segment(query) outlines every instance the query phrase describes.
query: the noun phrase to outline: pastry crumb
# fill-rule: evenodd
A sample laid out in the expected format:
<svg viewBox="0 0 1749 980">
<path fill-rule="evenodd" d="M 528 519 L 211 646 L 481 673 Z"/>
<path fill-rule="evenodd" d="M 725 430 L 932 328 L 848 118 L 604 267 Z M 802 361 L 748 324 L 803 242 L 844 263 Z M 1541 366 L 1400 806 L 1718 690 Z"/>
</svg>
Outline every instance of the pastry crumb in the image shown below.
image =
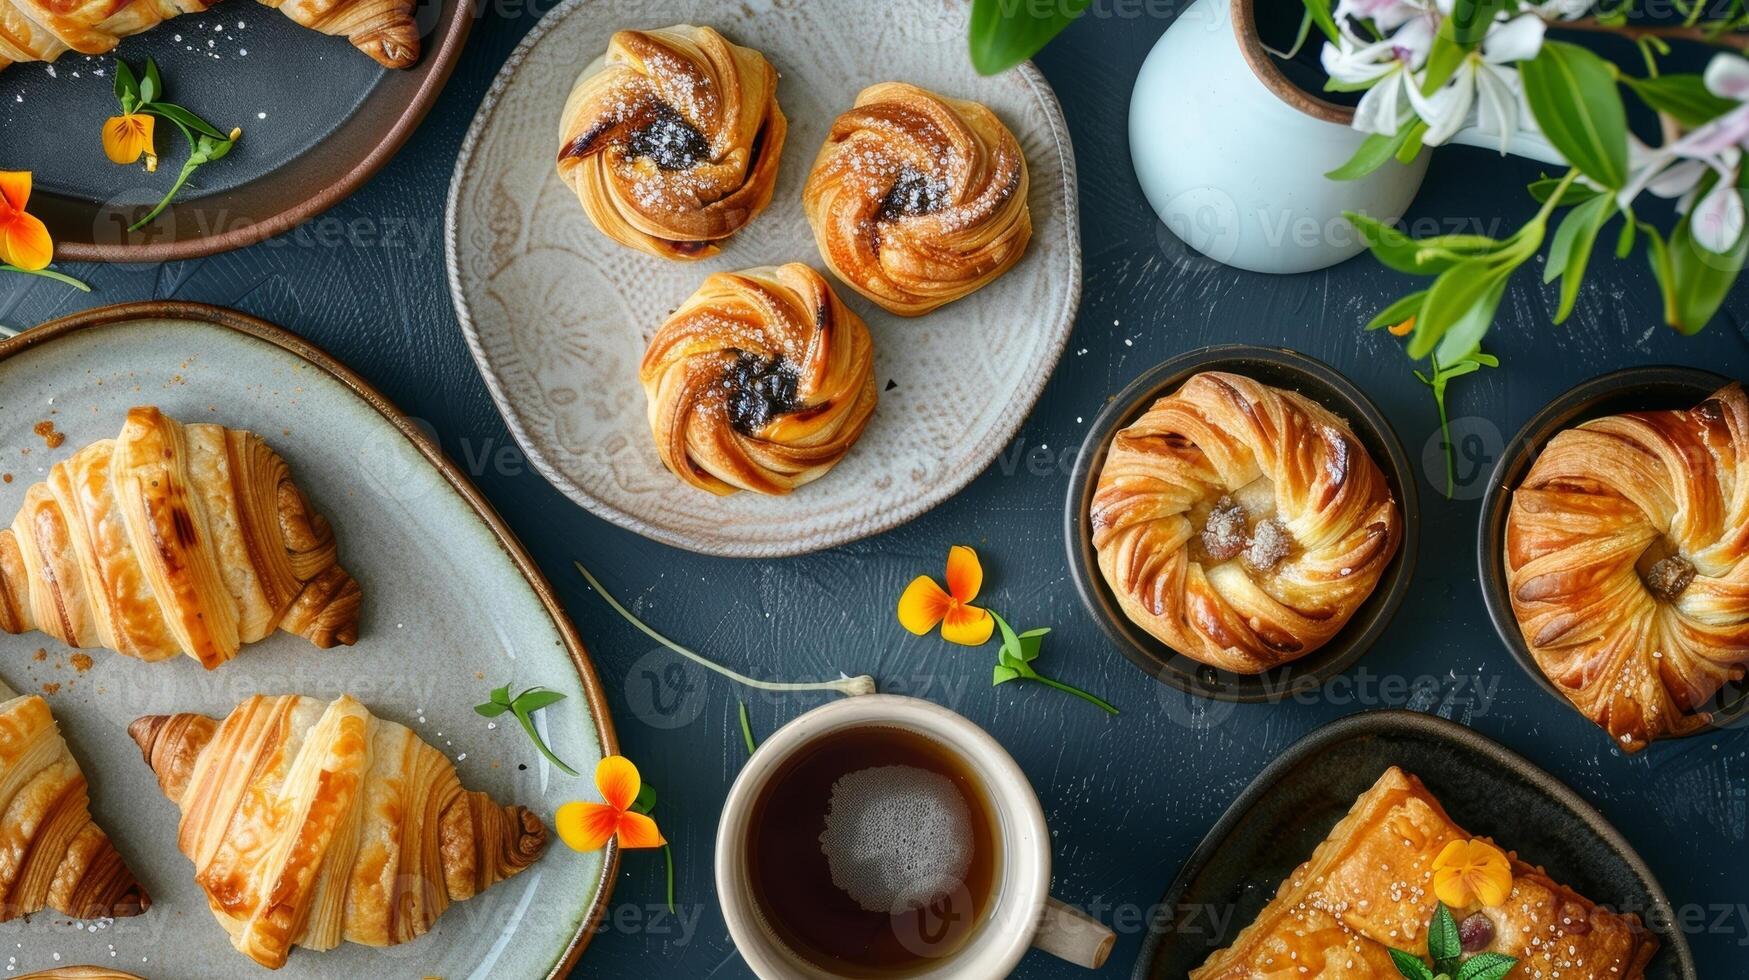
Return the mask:
<svg viewBox="0 0 1749 980">
<path fill-rule="evenodd" d="M 89 655 L 82 652 L 72 654 L 70 658 L 72 664 L 76 671 L 83 673 L 89 670 L 93 666 L 94 662 L 93 658 Z"/>
<path fill-rule="evenodd" d="M 1246 547 L 1246 512 L 1231 496 L 1222 496 L 1209 515 L 1200 537 L 1205 551 L 1216 561 L 1226 561 L 1240 554 Z"/>
<path fill-rule="evenodd" d="M 1244 553 L 1244 563 L 1254 571 L 1270 571 L 1287 556 L 1291 548 L 1291 536 L 1279 520 L 1271 518 L 1258 523 L 1252 533 L 1252 538 Z"/>
<path fill-rule="evenodd" d="M 1690 562 L 1678 555 L 1670 555 L 1653 564 L 1644 577 L 1648 589 L 1662 601 L 1675 602 L 1696 577 L 1696 569 Z"/>
<path fill-rule="evenodd" d="M 57 430 L 52 420 L 45 419 L 36 423 L 33 427 L 34 433 L 43 439 L 45 446 L 50 449 L 55 449 L 61 446 L 65 440 L 65 435 Z"/>
<path fill-rule="evenodd" d="M 58 694 L 62 686 L 60 682 L 46 682 L 41 685 L 42 692 L 49 695 L 54 695 Z"/>
</svg>

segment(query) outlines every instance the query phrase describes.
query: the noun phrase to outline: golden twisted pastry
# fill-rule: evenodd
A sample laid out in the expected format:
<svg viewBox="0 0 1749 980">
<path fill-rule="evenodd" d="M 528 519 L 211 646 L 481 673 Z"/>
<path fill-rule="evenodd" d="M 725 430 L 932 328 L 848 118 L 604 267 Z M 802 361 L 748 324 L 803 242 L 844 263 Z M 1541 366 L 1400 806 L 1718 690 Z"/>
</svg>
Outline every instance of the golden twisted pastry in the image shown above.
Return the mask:
<svg viewBox="0 0 1749 980">
<path fill-rule="evenodd" d="M 1701 709 L 1727 681 L 1741 678 L 1749 661 L 1749 434 L 1749 401 L 1740 385 L 1730 384 L 1691 410 L 1642 412 L 1596 419 L 1558 433 L 1545 447 L 1512 497 L 1506 527 L 1505 561 L 1512 608 L 1526 643 L 1545 675 L 1586 715 L 1629 751 L 1637 751 L 1654 738 L 1691 733 L 1711 720 Z"/>
<path fill-rule="evenodd" d="M 1308 398 L 1234 374 L 1207 371 L 1192 378 L 1114 436 L 1090 508 L 1099 569 L 1127 617 L 1174 650 L 1210 666 L 1252 675 L 1309 654 L 1331 639 L 1371 593 L 1401 540 L 1402 518 L 1384 475 L 1341 419 Z"/>
<path fill-rule="evenodd" d="M 717 254 L 721 242 L 745 226 L 768 205 L 773 193 L 787 125 L 776 99 L 777 73 L 759 51 L 733 44 L 711 28 L 678 25 L 655 31 L 620 31 L 613 36 L 606 53 L 583 70 L 568 98 L 561 118 L 558 171 L 597 228 L 618 242 L 664 259 L 691 260 Z"/>
<path fill-rule="evenodd" d="M 61 736 L 45 700 L 37 696 L 17 696 L 0 683 L 0 766 L 0 923 L 47 909 L 78 919 L 141 915 L 151 902 L 102 829 L 91 818 L 85 777 Z"/>
<path fill-rule="evenodd" d="M 824 261 L 837 277 L 892 313 L 915 317 L 970 294 L 1002 275 L 1020 259 L 1031 236 L 1026 163 L 1015 137 L 989 109 L 979 103 L 944 97 L 909 84 L 891 82 L 874 85 L 859 93 L 854 107 L 836 119 L 817 157 L 804 190 L 804 206 Z"/>
<path fill-rule="evenodd" d="M 221 721 L 195 714 L 141 717 L 128 728 L 167 797 L 182 809 L 177 845 L 195 866 L 195 877 L 236 948 L 270 970 L 283 966 L 293 946 L 329 950 L 346 941 L 380 947 L 403 943 L 426 933 L 451 902 L 464 900 L 534 864 L 547 844 L 547 828 L 522 806 L 499 806 L 484 793 L 464 790 L 449 759 L 404 726 L 376 718 L 349 695 L 328 703 L 303 696 L 254 696 Z"/>
<path fill-rule="evenodd" d="M 843 457 L 861 434 L 877 403 L 871 338 L 865 323 L 836 296 L 822 275 L 805 265 L 794 263 L 712 275 L 653 335 L 639 369 L 652 431 L 662 463 L 687 483 L 720 495 L 743 489 L 779 495 L 820 477 Z"/>
<path fill-rule="evenodd" d="M 211 424 L 182 425 L 150 406 L 130 409 L 119 437 L 95 442 L 51 468 L 48 479 L 29 488 L 10 529 L 0 529 L 0 629 L 12 634 L 37 629 L 72 647 L 100 646 L 151 662 L 186 653 L 211 670 L 277 628 L 306 638 L 322 648 L 355 642 L 361 597 L 357 584 L 338 564 L 333 530 L 299 492 L 284 461 L 255 434 Z"/>
<path fill-rule="evenodd" d="M 70 50 L 87 56 L 110 52 L 122 38 L 140 33 L 181 14 L 203 12 L 218 0 L 0 0 L 0 70 L 15 62 L 38 61 L 51 62 Z M 330 35 L 347 37 L 353 45 L 387 68 L 406 68 L 417 62 L 420 49 L 419 31 L 412 17 L 413 0 L 260 0 L 266 6 L 275 7 L 298 24 Z"/>
</svg>

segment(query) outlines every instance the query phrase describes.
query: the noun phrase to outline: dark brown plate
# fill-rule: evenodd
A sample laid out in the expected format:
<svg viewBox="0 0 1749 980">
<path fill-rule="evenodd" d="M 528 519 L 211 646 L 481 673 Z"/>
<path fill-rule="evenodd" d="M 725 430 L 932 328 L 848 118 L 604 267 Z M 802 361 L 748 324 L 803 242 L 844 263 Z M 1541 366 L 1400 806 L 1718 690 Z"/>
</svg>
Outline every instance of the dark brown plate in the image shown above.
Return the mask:
<svg viewBox="0 0 1749 980">
<path fill-rule="evenodd" d="M 1559 432 L 1595 418 L 1627 412 L 1692 408 L 1732 380 L 1705 370 L 1674 366 L 1647 366 L 1621 370 L 1583 382 L 1552 401 L 1525 424 L 1500 456 L 1483 498 L 1477 538 L 1478 581 L 1490 617 L 1504 645 L 1537 684 L 1570 708 L 1572 703 L 1544 673 L 1523 638 L 1511 605 L 1504 564 L 1504 536 L 1512 494 L 1550 439 Z M 1689 734 L 1695 735 L 1749 721 L 1749 678 L 1725 685 L 1711 702 L 1712 725 Z"/>
<path fill-rule="evenodd" d="M 1457 823 L 1471 833 L 1493 837 L 1517 851 L 1525 861 L 1544 866 L 1551 877 L 1612 910 L 1639 914 L 1663 944 L 1645 974 L 1647 980 L 1697 980 L 1686 937 L 1672 928 L 1673 910 L 1659 883 L 1633 848 L 1596 810 L 1565 785 L 1520 756 L 1468 728 L 1435 716 L 1405 710 L 1378 710 L 1347 717 L 1317 729 L 1289 748 L 1252 781 L 1194 850 L 1164 896 L 1133 973 L 1134 980 L 1180 980 L 1215 951 L 1229 944 L 1273 897 L 1280 882 L 1310 855 L 1356 800 L 1392 764 L 1420 777 Z"/>
<path fill-rule="evenodd" d="M 1131 661 L 1161 681 L 1190 694 L 1236 702 L 1274 702 L 1319 685 L 1350 667 L 1380 637 L 1405 596 L 1416 560 L 1420 513 L 1414 475 L 1400 442 L 1382 414 L 1359 389 L 1328 365 L 1295 351 L 1245 345 L 1205 347 L 1170 359 L 1143 374 L 1115 397 L 1090 427 L 1071 474 L 1065 512 L 1065 538 L 1073 580 L 1091 616 Z M 1193 375 L 1210 369 L 1235 373 L 1307 396 L 1343 418 L 1384 474 L 1404 514 L 1404 539 L 1371 595 L 1330 642 L 1305 656 L 1258 675 L 1245 675 L 1217 669 L 1176 652 L 1130 620 L 1120 608 L 1098 568 L 1088 511 L 1109 444 L 1117 431 L 1137 419 L 1155 400 L 1177 389 Z"/>
<path fill-rule="evenodd" d="M 385 70 L 341 37 L 323 36 L 258 3 L 222 3 L 203 13 L 178 17 L 122 42 L 112 56 L 89 58 L 70 52 L 51 65 L 23 62 L 0 71 L 0 131 L 9 135 L 1 167 L 34 173 L 31 211 L 46 222 L 56 242 L 59 261 L 165 262 L 235 249 L 286 231 L 343 200 L 396 154 L 431 107 L 455 64 L 474 18 L 473 7 L 461 0 L 416 0 L 414 14 L 421 33 L 422 57 L 411 69 Z M 111 163 L 101 150 L 102 121 L 120 110 L 112 93 L 115 55 L 141 70 L 148 55 L 161 66 L 169 100 L 186 106 L 222 129 L 241 127 L 245 134 L 228 157 L 198 169 L 173 205 L 138 233 L 125 230 L 170 188 L 187 153 L 184 138 L 171 123 L 159 120 L 155 142 L 162 158 L 158 173 Z M 320 230 L 329 242 L 350 229 Z"/>
</svg>

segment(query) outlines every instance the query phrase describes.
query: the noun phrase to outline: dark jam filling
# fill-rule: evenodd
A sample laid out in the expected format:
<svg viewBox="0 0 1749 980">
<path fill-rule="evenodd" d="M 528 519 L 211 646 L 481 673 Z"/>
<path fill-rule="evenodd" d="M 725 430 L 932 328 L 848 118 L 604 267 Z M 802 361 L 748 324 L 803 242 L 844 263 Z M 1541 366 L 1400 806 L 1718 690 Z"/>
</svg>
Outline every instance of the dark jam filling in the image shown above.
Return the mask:
<svg viewBox="0 0 1749 980">
<path fill-rule="evenodd" d="M 709 158 L 710 145 L 703 135 L 671 109 L 664 105 L 651 121 L 631 132 L 625 142 L 628 156 L 649 158 L 658 168 L 671 171 L 688 169 Z"/>
<path fill-rule="evenodd" d="M 799 372 L 795 366 L 784 358 L 770 358 L 747 352 L 740 352 L 736 360 L 723 375 L 722 383 L 728 391 L 727 408 L 731 424 L 744 434 L 755 435 L 775 416 L 796 411 L 801 406 L 797 395 Z"/>
<path fill-rule="evenodd" d="M 899 177 L 882 201 L 879 210 L 879 220 L 890 221 L 900 217 L 925 214 L 939 210 L 947 204 L 948 189 L 946 183 L 908 166 L 901 170 Z"/>
</svg>

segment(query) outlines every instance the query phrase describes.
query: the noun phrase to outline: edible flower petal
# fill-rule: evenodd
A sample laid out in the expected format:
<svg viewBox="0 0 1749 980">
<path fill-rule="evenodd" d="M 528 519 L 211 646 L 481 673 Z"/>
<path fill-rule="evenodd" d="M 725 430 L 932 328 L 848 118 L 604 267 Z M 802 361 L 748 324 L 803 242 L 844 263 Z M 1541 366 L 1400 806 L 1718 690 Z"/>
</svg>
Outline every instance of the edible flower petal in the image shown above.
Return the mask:
<svg viewBox="0 0 1749 980">
<path fill-rule="evenodd" d="M 1434 888 L 1436 898 L 1455 910 L 1476 906 L 1493 907 L 1504 904 L 1512 890 L 1513 880 L 1510 862 L 1505 853 L 1489 842 L 1478 839 L 1450 841 L 1433 862 Z"/>
<path fill-rule="evenodd" d="M 0 171 L 0 262 L 28 271 L 36 271 L 47 267 L 52 257 L 53 243 L 45 225 L 39 219 L 25 211 L 32 185 L 31 173 L 26 171 Z"/>
<path fill-rule="evenodd" d="M 982 586 L 983 572 L 975 551 L 967 546 L 954 546 L 949 553 L 946 570 L 947 590 L 928 576 L 919 576 L 908 585 L 898 602 L 897 615 L 901 625 L 911 633 L 922 636 L 940 623 L 943 638 L 952 643 L 973 646 L 984 644 L 994 632 L 994 621 L 986 610 L 971 605 Z"/>
<path fill-rule="evenodd" d="M 130 164 L 138 161 L 143 154 L 147 158 L 147 170 L 155 170 L 157 161 L 153 141 L 155 117 L 142 113 L 126 113 L 108 119 L 102 129 L 102 140 L 105 152 L 109 159 L 115 164 Z"/>
<path fill-rule="evenodd" d="M 574 801 L 562 805 L 555 814 L 555 827 L 561 839 L 575 850 L 586 852 L 601 849 L 609 840 L 617 838 L 621 847 L 629 849 L 664 847 L 666 841 L 652 818 L 646 814 L 633 811 L 642 787 L 640 774 L 633 762 L 621 756 L 610 756 L 601 760 L 596 769 L 595 782 L 604 802 Z"/>
</svg>

